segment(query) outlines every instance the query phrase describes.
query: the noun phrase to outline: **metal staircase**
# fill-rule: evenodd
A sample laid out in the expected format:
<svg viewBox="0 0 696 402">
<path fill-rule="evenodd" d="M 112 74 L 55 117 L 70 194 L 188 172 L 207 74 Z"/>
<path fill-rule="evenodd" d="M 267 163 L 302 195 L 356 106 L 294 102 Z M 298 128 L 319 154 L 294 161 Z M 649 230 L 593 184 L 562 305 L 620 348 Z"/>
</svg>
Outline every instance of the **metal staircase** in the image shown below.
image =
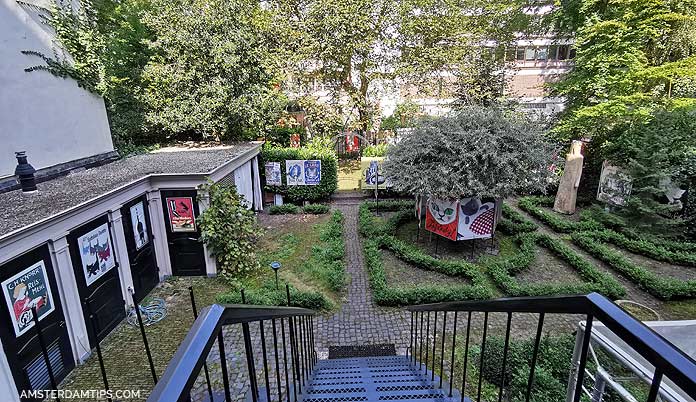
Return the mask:
<svg viewBox="0 0 696 402">
<path fill-rule="evenodd" d="M 381 356 L 377 357 L 348 358 L 319 361 L 315 367 L 314 374 L 305 390 L 303 402 L 333 402 L 366 401 L 370 402 L 387 401 L 452 402 L 461 400 L 456 389 L 450 397 L 445 386 L 443 390 L 437 386 L 438 379 L 432 381 L 430 372 L 420 369 L 408 356 Z"/>
<path fill-rule="evenodd" d="M 454 386 L 463 384 L 476 402 L 502 402 L 533 401 L 535 394 L 535 371 L 546 314 L 570 314 L 583 316 L 583 329 L 578 335 L 572 359 L 566 402 L 579 402 L 584 394 L 595 400 L 592 394 L 591 375 L 586 375 L 590 347 L 593 337 L 592 322 L 599 322 L 655 369 L 645 379 L 650 384 L 645 402 L 671 401 L 663 385 L 667 383 L 682 390 L 692 400 L 696 400 L 696 362 L 652 330 L 601 295 L 594 293 L 580 296 L 532 297 L 441 303 L 406 307 L 411 317 L 408 356 L 375 356 L 318 360 L 315 346 L 314 311 L 300 308 L 239 305 L 211 305 L 202 311 L 148 398 L 148 402 L 238 401 L 245 396 L 232 393 L 240 385 L 230 386 L 228 369 L 228 343 L 225 336 L 231 326 L 241 326 L 244 340 L 243 353 L 246 358 L 249 390 L 245 397 L 251 402 L 342 402 L 367 401 L 470 402 L 469 398 L 460 394 Z M 484 360 L 490 313 L 506 313 L 507 321 L 500 373 L 506 373 L 511 324 L 516 313 L 536 314 L 538 319 L 525 394 L 517 398 L 510 397 L 504 378 L 489 382 L 487 396 L 482 393 L 483 376 L 466 377 L 469 364 L 481 372 L 490 363 Z M 479 359 L 466 361 L 475 340 L 469 338 L 472 327 L 481 332 Z M 220 358 L 209 366 L 208 359 L 215 344 Z M 212 368 L 219 369 L 222 384 L 211 380 Z M 482 325 L 472 322 L 472 312 L 483 316 Z M 257 329 L 260 341 L 255 347 L 250 331 Z M 438 372 L 455 383 L 446 383 L 431 370 Z M 455 344 L 464 347 L 462 354 L 455 354 Z M 453 372 L 456 364 L 464 368 L 461 374 Z M 494 383 L 498 389 L 494 396 L 489 395 Z M 232 355 L 243 351 L 233 349 Z"/>
</svg>

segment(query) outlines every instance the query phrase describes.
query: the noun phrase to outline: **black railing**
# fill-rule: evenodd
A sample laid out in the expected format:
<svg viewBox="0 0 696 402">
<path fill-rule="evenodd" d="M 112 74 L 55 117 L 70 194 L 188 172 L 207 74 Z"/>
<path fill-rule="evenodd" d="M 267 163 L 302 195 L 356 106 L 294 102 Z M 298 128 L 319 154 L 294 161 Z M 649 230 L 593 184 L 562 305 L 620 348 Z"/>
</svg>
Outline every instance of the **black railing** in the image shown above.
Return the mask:
<svg viewBox="0 0 696 402">
<path fill-rule="evenodd" d="M 309 379 L 317 359 L 314 346 L 314 311 L 306 309 L 291 307 L 274 307 L 243 305 L 223 305 L 215 304 L 203 309 L 148 398 L 149 402 L 188 401 L 192 399 L 191 393 L 203 367 L 208 395 L 223 393 L 226 401 L 232 401 L 226 348 L 231 345 L 225 338 L 225 329 L 234 325 L 241 325 L 249 381 L 249 391 L 252 401 L 256 402 L 260 400 L 271 401 L 272 396 L 280 402 L 287 401 L 296 401 Z M 211 384 L 209 369 L 206 360 L 216 342 L 219 350 L 220 359 L 219 364 L 222 380 L 222 390 L 213 390 L 216 384 Z M 256 365 L 258 351 L 254 352 L 250 326 L 253 322 L 258 324 L 261 347 L 264 387 L 259 387 Z M 272 353 L 269 351 L 265 327 L 270 321 L 272 333 Z M 269 370 L 275 371 L 273 376 Z M 284 387 L 281 379 L 285 380 Z"/>
<path fill-rule="evenodd" d="M 457 317 L 467 313 L 467 319 L 463 360 L 461 401 L 464 400 L 471 332 L 472 313 L 484 314 L 480 350 L 479 373 L 482 373 L 487 362 L 484 360 L 490 313 L 507 313 L 502 361 L 502 367 L 498 390 L 498 402 L 502 401 L 505 394 L 505 376 L 513 315 L 517 313 L 534 313 L 539 314 L 524 400 L 530 402 L 546 314 L 573 314 L 585 317 L 580 346 L 574 353 L 569 388 L 568 401 L 579 402 L 583 392 L 583 383 L 589 354 L 593 322 L 597 321 L 602 323 L 655 368 L 646 402 L 655 402 L 663 380 L 667 378 L 691 398 L 696 400 L 696 363 L 667 340 L 627 313 L 611 301 L 595 292 L 584 296 L 532 297 L 506 298 L 482 301 L 450 302 L 406 307 L 411 313 L 410 355 L 413 365 L 431 367 L 433 375 L 439 365 L 440 373 L 439 388 L 443 387 L 446 324 L 448 315 L 453 316 L 451 351 L 449 370 L 449 397 L 453 396 Z M 443 316 L 439 362 L 436 353 L 438 315 Z M 479 374 L 476 386 L 476 401 L 481 401 L 483 375 Z M 430 330 L 431 314 L 433 318 L 432 337 Z"/>
</svg>

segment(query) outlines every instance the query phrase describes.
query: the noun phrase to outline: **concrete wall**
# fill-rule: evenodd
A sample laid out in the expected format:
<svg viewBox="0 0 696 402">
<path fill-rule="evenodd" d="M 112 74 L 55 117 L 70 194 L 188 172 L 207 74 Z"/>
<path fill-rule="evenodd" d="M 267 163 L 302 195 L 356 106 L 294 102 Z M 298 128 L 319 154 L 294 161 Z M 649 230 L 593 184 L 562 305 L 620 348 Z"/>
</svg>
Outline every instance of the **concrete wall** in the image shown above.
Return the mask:
<svg viewBox="0 0 696 402">
<path fill-rule="evenodd" d="M 52 57 L 54 51 L 49 27 L 39 23 L 35 11 L 26 6 L 21 6 L 14 0 L 0 0 L 0 145 L 0 177 L 13 174 L 16 163 L 14 151 L 27 150 L 30 163 L 37 169 L 106 152 L 112 151 L 113 147 L 104 102 L 102 98 L 78 87 L 74 80 L 56 77 L 45 71 L 24 72 L 25 68 L 42 64 L 41 58 L 21 54 L 23 50 L 39 51 Z"/>
</svg>

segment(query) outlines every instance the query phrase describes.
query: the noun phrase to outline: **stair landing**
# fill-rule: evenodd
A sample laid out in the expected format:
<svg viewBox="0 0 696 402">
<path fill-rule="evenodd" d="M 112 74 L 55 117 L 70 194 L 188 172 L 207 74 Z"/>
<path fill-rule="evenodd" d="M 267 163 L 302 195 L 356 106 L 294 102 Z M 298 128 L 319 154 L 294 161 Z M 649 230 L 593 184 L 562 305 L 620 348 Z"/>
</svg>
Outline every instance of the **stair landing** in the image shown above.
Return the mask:
<svg viewBox="0 0 696 402">
<path fill-rule="evenodd" d="M 304 391 L 302 402 L 346 402 L 361 401 L 376 402 L 380 401 L 459 402 L 460 398 L 458 391 L 454 390 L 452 397 L 448 397 L 448 384 L 443 384 L 443 389 L 438 388 L 439 378 L 435 375 L 435 382 L 431 381 L 431 373 L 424 370 L 415 365 L 405 356 L 384 356 L 382 357 L 370 357 L 323 360 L 317 363 L 313 377 L 308 386 Z"/>
</svg>

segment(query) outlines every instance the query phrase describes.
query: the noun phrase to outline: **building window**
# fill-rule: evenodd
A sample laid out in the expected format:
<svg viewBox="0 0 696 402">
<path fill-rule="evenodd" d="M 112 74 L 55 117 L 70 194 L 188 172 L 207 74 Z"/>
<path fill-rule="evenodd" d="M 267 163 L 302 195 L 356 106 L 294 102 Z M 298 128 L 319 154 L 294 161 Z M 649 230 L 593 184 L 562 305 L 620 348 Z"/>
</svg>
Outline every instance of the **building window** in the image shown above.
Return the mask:
<svg viewBox="0 0 696 402">
<path fill-rule="evenodd" d="M 558 48 L 558 60 L 566 60 L 568 59 L 569 51 L 569 46 L 567 45 L 560 45 Z"/>
<path fill-rule="evenodd" d="M 548 48 L 546 47 L 540 47 L 538 48 L 537 49 L 537 60 L 541 61 L 545 61 L 547 60 L 548 52 Z"/>
<path fill-rule="evenodd" d="M 535 59 L 536 53 L 536 49 L 533 47 L 527 47 L 525 50 L 525 60 L 528 61 L 534 61 Z"/>
<path fill-rule="evenodd" d="M 524 47 L 518 47 L 517 49 L 516 56 L 516 60 L 520 61 L 524 61 L 525 49 Z"/>
</svg>

